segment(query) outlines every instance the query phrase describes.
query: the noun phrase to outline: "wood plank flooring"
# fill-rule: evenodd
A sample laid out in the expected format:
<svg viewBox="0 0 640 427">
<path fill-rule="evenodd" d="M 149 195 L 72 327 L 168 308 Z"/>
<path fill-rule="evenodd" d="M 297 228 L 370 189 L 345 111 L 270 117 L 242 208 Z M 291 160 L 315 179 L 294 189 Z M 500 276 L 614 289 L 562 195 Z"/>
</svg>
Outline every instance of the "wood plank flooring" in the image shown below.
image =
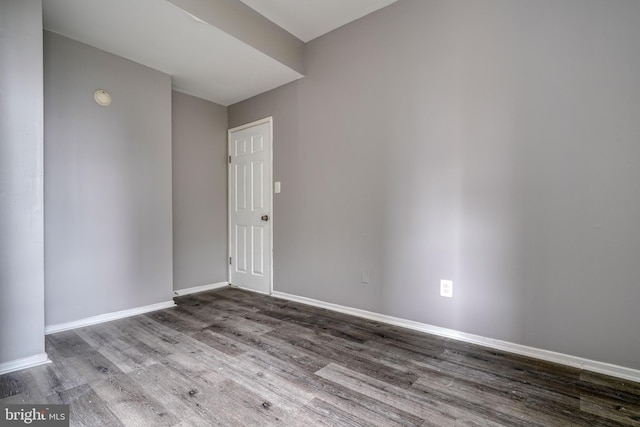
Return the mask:
<svg viewBox="0 0 640 427">
<path fill-rule="evenodd" d="M 70 403 L 71 426 L 452 426 L 640 426 L 640 384 L 416 332 L 232 288 L 225 289 L 177 298 L 177 307 L 117 321 L 50 335 L 46 339 L 46 350 L 54 363 L 0 376 L 0 403 Z"/>
</svg>

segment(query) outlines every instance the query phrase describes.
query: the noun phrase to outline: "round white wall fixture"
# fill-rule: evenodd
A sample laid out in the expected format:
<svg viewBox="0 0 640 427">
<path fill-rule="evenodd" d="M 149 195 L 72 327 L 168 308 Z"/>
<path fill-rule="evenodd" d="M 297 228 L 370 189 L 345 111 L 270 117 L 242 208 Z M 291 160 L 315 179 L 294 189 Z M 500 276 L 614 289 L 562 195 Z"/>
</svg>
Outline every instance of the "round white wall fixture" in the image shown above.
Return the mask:
<svg viewBox="0 0 640 427">
<path fill-rule="evenodd" d="M 99 89 L 94 92 L 94 99 L 96 103 L 102 106 L 108 106 L 110 105 L 112 100 L 111 96 L 106 90 L 102 89 Z"/>
</svg>

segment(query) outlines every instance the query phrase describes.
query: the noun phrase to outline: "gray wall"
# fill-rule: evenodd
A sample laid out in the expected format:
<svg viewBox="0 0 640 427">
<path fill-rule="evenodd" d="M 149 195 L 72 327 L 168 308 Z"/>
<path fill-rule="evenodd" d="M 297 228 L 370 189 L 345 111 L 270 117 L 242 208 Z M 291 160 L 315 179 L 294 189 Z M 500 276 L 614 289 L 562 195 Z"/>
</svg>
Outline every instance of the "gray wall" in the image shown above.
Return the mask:
<svg viewBox="0 0 640 427">
<path fill-rule="evenodd" d="M 479 2 L 460 0 L 404 0 L 309 43 L 306 78 L 229 108 L 230 127 L 270 115 L 274 115 L 274 180 L 282 182 L 282 193 L 274 197 L 274 289 L 489 337 L 640 369 L 640 352 L 638 304 L 640 300 L 640 192 L 640 81 L 639 25 L 640 2 L 576 0 L 490 0 Z M 454 280 L 454 299 L 439 297 L 439 279 Z M 372 284 L 360 285 L 360 270 L 371 270 Z"/>
<path fill-rule="evenodd" d="M 172 298 L 172 200 L 171 167 L 171 80 L 170 76 L 55 34 L 44 32 L 45 92 L 45 242 L 46 324 L 51 325 L 116 311 L 167 301 Z M 93 101 L 93 91 L 100 88 L 108 90 L 114 99 L 110 107 L 101 107 Z"/>
<path fill-rule="evenodd" d="M 44 353 L 44 307 L 43 190 L 43 107 L 42 21 L 41 1 L 3 0 L 0 4 L 0 364 Z"/>
<path fill-rule="evenodd" d="M 227 220 L 227 112 L 226 107 L 174 91 L 172 103 L 173 223 L 173 264 L 174 290 L 222 282 L 228 281 Z"/>
</svg>

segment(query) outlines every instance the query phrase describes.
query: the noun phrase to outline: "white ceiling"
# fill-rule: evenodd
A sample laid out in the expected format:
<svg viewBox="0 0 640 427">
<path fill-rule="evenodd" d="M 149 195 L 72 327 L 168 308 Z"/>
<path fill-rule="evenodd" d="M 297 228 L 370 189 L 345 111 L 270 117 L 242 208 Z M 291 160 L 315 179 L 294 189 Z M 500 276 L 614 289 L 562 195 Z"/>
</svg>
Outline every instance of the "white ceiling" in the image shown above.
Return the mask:
<svg viewBox="0 0 640 427">
<path fill-rule="evenodd" d="M 47 0 L 43 2 L 45 28 L 52 31 L 171 75 L 174 89 L 225 105 L 229 105 L 300 78 L 302 75 L 211 25 L 200 21 L 167 1 L 161 0 Z"/>
<path fill-rule="evenodd" d="M 289 32 L 301 40 L 307 42 L 366 15 L 391 4 L 398 0 L 240 0 L 244 3 Z"/>
<path fill-rule="evenodd" d="M 206 23 L 165 0 L 44 0 L 43 4 L 44 28 L 51 31 L 172 75 L 174 89 L 224 105 L 230 105 L 303 77 L 302 75 L 267 55 L 211 25 Z M 397 0 L 241 0 L 303 41 L 314 38 Z"/>
</svg>

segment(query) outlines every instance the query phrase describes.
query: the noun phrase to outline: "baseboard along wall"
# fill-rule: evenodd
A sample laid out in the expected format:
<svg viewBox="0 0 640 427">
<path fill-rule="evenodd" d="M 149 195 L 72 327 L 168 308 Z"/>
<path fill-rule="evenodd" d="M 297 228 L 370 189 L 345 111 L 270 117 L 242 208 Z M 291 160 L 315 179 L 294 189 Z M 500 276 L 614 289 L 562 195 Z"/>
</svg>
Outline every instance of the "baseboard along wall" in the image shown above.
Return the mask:
<svg viewBox="0 0 640 427">
<path fill-rule="evenodd" d="M 537 348 L 462 332 L 418 322 L 308 298 L 281 292 L 274 291 L 271 296 L 362 318 L 457 340 L 534 358 L 633 381 L 640 382 L 640 370 L 630 368 Z M 175 303 L 171 301 L 91 317 L 71 322 L 45 326 L 45 334 L 50 334 L 92 325 L 158 310 L 174 307 Z M 5 373 L 36 366 L 50 362 L 47 355 L 43 354 L 0 364 L 0 375 Z M 173 291 L 176 296 L 182 296 L 222 288 L 230 285 L 227 281 L 212 284 L 177 290 Z"/>
<path fill-rule="evenodd" d="M 137 315 L 159 310 L 169 308 L 176 306 L 175 302 L 172 300 L 155 304 L 109 313 L 99 315 L 77 320 L 75 321 L 45 326 L 45 335 L 88 326 Z"/>
<path fill-rule="evenodd" d="M 182 296 L 202 292 L 217 289 L 229 286 L 229 282 L 219 282 L 216 283 L 205 285 L 188 288 L 174 290 L 174 295 L 178 296 Z"/>
<path fill-rule="evenodd" d="M 6 374 L 12 372 L 24 369 L 35 367 L 40 365 L 47 364 L 51 363 L 46 353 L 40 354 L 3 363 L 0 363 L 0 375 Z"/>
<path fill-rule="evenodd" d="M 632 381 L 640 382 L 640 370 L 638 370 L 570 355 L 550 351 L 462 332 L 409 320 L 325 302 L 309 298 L 274 291 L 271 296 L 355 316 L 362 318 L 427 333 L 483 346 L 499 350 L 543 360 Z"/>
</svg>

